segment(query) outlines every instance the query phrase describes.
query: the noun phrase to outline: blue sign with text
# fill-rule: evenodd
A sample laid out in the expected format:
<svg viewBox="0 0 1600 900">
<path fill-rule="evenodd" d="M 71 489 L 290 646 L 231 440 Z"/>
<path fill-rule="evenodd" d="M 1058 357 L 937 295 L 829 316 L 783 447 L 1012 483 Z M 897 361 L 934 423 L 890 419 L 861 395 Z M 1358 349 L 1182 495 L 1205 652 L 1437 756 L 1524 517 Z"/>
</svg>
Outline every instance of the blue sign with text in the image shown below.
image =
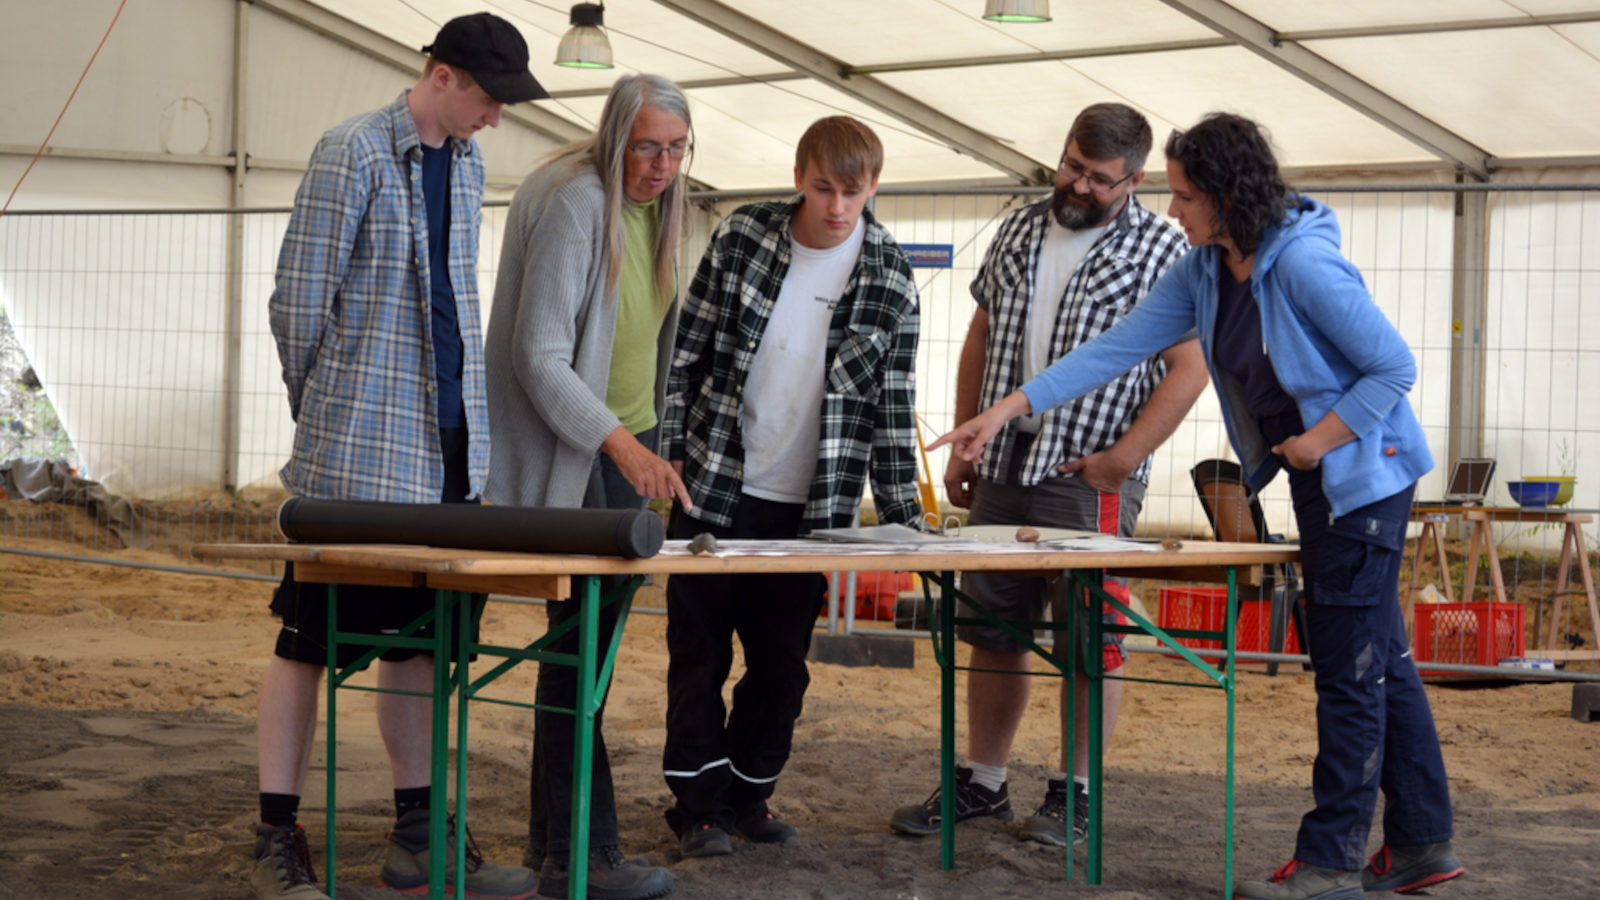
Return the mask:
<svg viewBox="0 0 1600 900">
<path fill-rule="evenodd" d="M 912 266 L 919 268 L 951 268 L 953 257 L 953 244 L 900 244 L 901 248 L 906 254 Z"/>
</svg>

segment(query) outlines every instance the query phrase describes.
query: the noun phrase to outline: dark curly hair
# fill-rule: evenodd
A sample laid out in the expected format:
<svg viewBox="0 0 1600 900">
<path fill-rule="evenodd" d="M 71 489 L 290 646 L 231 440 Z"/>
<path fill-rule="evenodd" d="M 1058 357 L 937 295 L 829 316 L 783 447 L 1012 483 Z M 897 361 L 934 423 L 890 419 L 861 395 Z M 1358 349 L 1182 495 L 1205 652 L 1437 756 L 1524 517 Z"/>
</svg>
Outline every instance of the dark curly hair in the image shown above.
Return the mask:
<svg viewBox="0 0 1600 900">
<path fill-rule="evenodd" d="M 1295 194 L 1282 178 L 1266 132 L 1254 121 L 1232 113 L 1210 113 L 1188 131 L 1173 131 L 1165 144 L 1166 157 L 1179 163 L 1193 188 L 1209 196 L 1214 204 L 1219 230 L 1215 236 L 1228 235 L 1241 253 L 1248 256 L 1259 247 L 1267 229 L 1283 220 L 1289 209 L 1296 203 Z"/>
</svg>

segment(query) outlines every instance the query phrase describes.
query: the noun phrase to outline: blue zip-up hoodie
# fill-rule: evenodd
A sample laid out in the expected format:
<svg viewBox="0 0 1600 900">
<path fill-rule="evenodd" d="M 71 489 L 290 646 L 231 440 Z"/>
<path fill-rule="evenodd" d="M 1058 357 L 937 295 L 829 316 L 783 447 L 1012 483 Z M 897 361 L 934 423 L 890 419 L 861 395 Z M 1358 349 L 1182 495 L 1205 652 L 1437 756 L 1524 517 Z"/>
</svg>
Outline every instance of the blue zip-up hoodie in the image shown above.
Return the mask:
<svg viewBox="0 0 1600 900">
<path fill-rule="evenodd" d="M 1321 461 L 1322 486 L 1336 516 L 1400 492 L 1433 467 L 1424 434 L 1405 398 L 1417 376 L 1410 348 L 1371 299 L 1358 270 L 1340 254 L 1337 218 L 1325 204 L 1302 196 L 1283 221 L 1267 231 L 1253 263 L 1252 289 L 1260 310 L 1264 347 L 1281 386 L 1295 401 L 1308 428 L 1332 410 L 1358 438 L 1329 452 Z M 1122 321 L 1102 335 L 1068 354 L 1021 388 L 1036 413 L 1099 387 L 1141 360 L 1197 333 L 1221 403 L 1228 434 L 1252 488 L 1261 490 L 1275 475 L 1280 465 L 1247 408 L 1242 383 L 1216 367 L 1214 342 L 1222 248 L 1207 244 L 1184 256 Z"/>
</svg>

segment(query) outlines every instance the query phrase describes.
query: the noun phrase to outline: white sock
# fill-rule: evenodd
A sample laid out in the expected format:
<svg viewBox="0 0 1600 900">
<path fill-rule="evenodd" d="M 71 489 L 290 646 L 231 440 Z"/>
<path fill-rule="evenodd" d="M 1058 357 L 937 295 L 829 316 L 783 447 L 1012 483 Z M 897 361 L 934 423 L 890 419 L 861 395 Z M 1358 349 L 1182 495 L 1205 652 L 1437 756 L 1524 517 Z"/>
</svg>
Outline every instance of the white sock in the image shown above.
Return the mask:
<svg viewBox="0 0 1600 900">
<path fill-rule="evenodd" d="M 1089 785 L 1089 779 L 1085 776 L 1074 776 L 1073 780 L 1078 785 L 1083 787 L 1086 792 Z"/>
<path fill-rule="evenodd" d="M 1006 782 L 1007 772 L 1007 766 L 993 766 L 971 761 L 970 766 L 973 771 L 972 782 L 992 792 L 998 791 Z"/>
</svg>

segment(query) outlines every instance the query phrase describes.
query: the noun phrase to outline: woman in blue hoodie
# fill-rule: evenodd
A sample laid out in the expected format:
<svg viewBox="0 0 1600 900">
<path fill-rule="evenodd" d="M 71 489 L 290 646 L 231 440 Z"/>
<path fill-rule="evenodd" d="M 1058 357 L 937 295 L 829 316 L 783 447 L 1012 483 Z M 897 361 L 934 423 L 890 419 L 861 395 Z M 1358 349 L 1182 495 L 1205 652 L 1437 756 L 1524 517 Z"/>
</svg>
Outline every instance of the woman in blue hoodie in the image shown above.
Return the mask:
<svg viewBox="0 0 1600 900">
<path fill-rule="evenodd" d="M 1260 492 L 1281 468 L 1287 471 L 1300 533 L 1308 619 L 1307 645 L 1315 671 L 1319 749 L 1312 776 L 1316 806 L 1301 821 L 1294 857 L 1267 881 L 1246 881 L 1234 887 L 1237 900 L 1359 900 L 1366 891 L 1407 891 L 1448 880 L 1464 870 L 1451 851 L 1452 815 L 1443 761 L 1428 701 L 1411 658 L 1398 599 L 1398 575 L 1416 480 L 1433 466 L 1425 438 L 1405 397 L 1417 376 L 1412 353 L 1373 301 L 1357 269 L 1341 256 L 1338 223 L 1329 207 L 1289 190 L 1260 126 L 1235 114 L 1213 113 L 1187 132 L 1173 132 L 1165 146 L 1172 215 L 1197 249 L 1183 257 L 1119 325 L 1059 360 L 1034 380 L 936 442 L 972 461 L 1008 419 L 1052 408 L 1104 384 L 1142 359 L 1198 333 L 1222 407 L 1228 435 L 1253 490 Z M 1385 794 L 1384 846 L 1363 865 L 1378 790 Z"/>
</svg>

